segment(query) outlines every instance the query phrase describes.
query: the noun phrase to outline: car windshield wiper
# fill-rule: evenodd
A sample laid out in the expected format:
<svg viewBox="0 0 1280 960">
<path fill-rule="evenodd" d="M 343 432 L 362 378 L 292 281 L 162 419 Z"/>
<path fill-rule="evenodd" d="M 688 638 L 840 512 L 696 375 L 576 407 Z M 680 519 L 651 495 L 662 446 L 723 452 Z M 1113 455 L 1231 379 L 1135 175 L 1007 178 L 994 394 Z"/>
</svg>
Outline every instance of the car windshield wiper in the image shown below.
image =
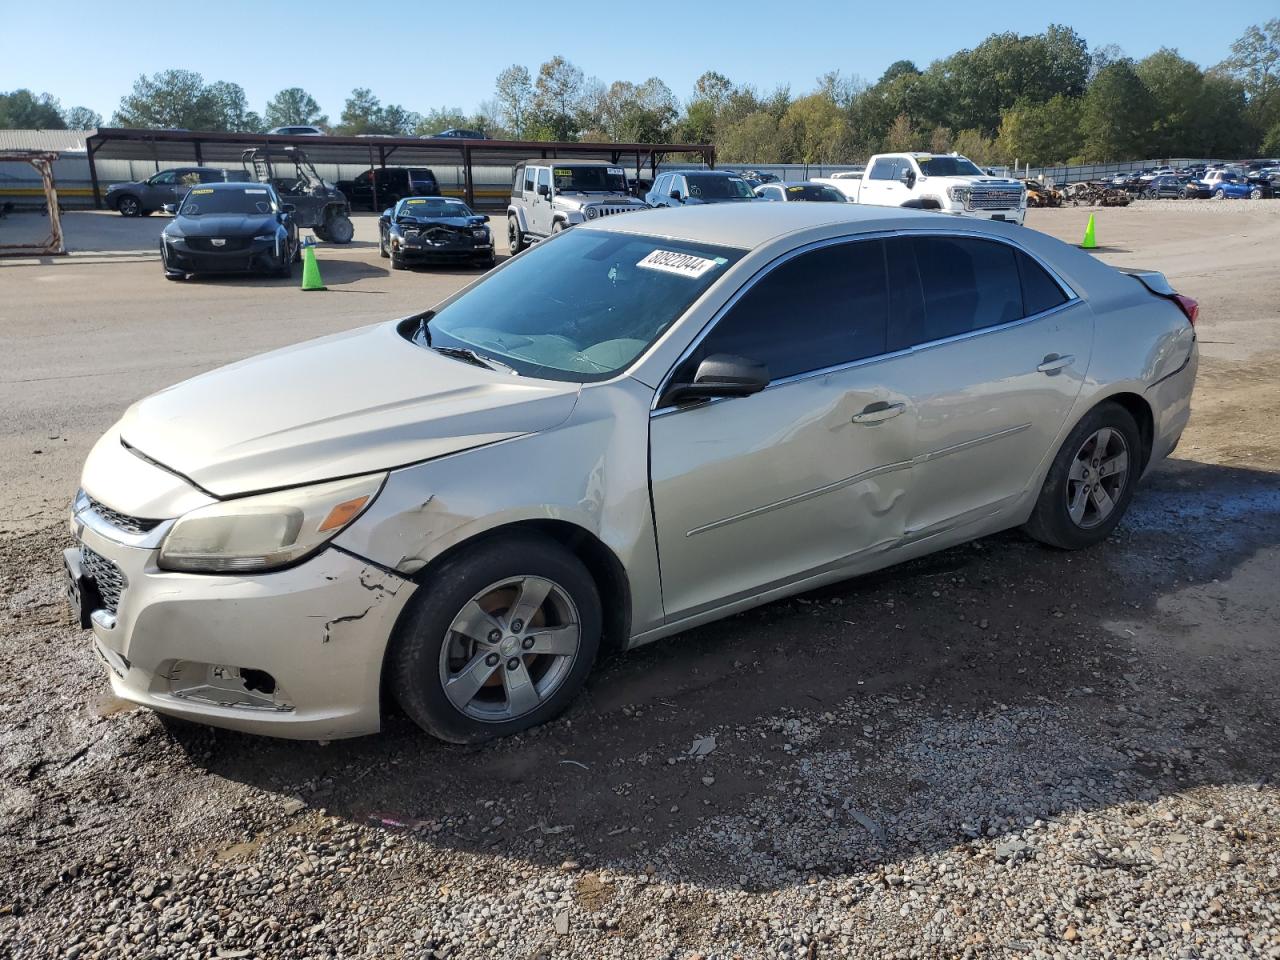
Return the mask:
<svg viewBox="0 0 1280 960">
<path fill-rule="evenodd" d="M 491 370 L 502 370 L 514 374 L 516 373 L 515 369 L 503 363 L 469 348 L 439 346 L 431 348 L 440 354 Z"/>
</svg>

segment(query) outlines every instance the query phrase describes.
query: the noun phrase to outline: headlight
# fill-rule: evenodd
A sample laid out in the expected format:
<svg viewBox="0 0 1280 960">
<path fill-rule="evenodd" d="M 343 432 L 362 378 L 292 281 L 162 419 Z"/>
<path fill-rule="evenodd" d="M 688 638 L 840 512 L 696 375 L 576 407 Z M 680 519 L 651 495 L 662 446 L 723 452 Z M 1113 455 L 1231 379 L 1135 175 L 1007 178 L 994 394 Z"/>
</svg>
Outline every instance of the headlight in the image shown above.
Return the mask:
<svg viewBox="0 0 1280 960">
<path fill-rule="evenodd" d="M 969 188 L 961 186 L 955 186 L 948 189 L 948 197 L 954 202 L 962 203 L 967 202 L 970 193 Z"/>
<path fill-rule="evenodd" d="M 161 544 L 158 565 L 165 570 L 196 572 L 256 572 L 286 565 L 313 553 L 356 519 L 375 499 L 387 474 L 383 473 L 223 501 L 193 511 L 179 518 Z"/>
<path fill-rule="evenodd" d="M 597 209 L 594 207 L 588 207 L 585 211 L 586 219 L 594 219 L 597 217 L 598 213 Z"/>
<path fill-rule="evenodd" d="M 473 229 L 472 234 L 473 238 L 479 240 L 488 240 L 488 229 L 482 227 Z"/>
</svg>

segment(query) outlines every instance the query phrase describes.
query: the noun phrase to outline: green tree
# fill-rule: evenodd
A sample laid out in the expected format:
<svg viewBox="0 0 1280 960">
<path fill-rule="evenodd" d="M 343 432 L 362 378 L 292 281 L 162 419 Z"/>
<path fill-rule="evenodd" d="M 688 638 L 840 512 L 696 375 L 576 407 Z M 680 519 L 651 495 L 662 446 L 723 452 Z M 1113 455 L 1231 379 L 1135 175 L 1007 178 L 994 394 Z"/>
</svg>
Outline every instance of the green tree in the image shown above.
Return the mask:
<svg viewBox="0 0 1280 960">
<path fill-rule="evenodd" d="M 986 136 L 980 131 L 972 129 L 958 131 L 952 145 L 953 150 L 981 166 L 985 166 L 996 162 L 998 155 L 994 140 Z"/>
<path fill-rule="evenodd" d="M 1142 158 L 1150 153 L 1148 145 L 1157 109 L 1154 99 L 1134 70 L 1132 61 L 1118 61 L 1101 70 L 1090 85 L 1083 101 L 1081 119 L 1082 156 L 1089 162 L 1121 161 Z"/>
<path fill-rule="evenodd" d="M 209 96 L 213 98 L 218 110 L 217 125 L 212 129 L 240 132 L 261 132 L 264 128 L 261 117 L 248 108 L 245 92 L 239 84 L 223 81 L 217 81 L 208 85 L 206 89 Z"/>
<path fill-rule="evenodd" d="M 533 88 L 532 79 L 527 68 L 518 64 L 514 64 L 499 73 L 495 82 L 495 98 L 497 102 L 497 109 L 503 123 L 517 138 L 527 137 L 533 97 Z"/>
<path fill-rule="evenodd" d="M 22 88 L 6 93 L 0 93 L 0 128 L 21 129 L 62 129 L 66 127 L 58 100 L 48 93 L 38 95 L 27 89 Z"/>
<path fill-rule="evenodd" d="M 355 88 L 345 102 L 340 118 L 340 122 L 335 132 L 351 136 L 369 133 L 381 133 L 382 106 L 380 101 L 369 88 Z"/>
<path fill-rule="evenodd" d="M 949 127 L 937 124 L 929 134 L 928 149 L 934 153 L 948 153 L 952 148 L 953 132 Z"/>
<path fill-rule="evenodd" d="M 291 87 L 280 91 L 268 102 L 264 115 L 264 122 L 267 127 L 311 125 L 326 129 L 329 123 L 327 115 L 323 114 L 319 105 L 309 93 L 300 87 Z"/>
<path fill-rule="evenodd" d="M 556 55 L 541 65 L 534 87 L 534 107 L 541 116 L 541 125 L 552 140 L 570 140 L 576 138 L 575 117 L 580 105 L 580 99 L 584 78 L 581 70 L 563 57 Z"/>
<path fill-rule="evenodd" d="M 1081 102 L 1079 98 L 1058 95 L 1043 104 L 1021 103 L 1006 111 L 1002 119 L 996 146 L 998 154 L 1008 159 L 1039 166 L 1064 162 L 1080 150 Z"/>
<path fill-rule="evenodd" d="M 726 162 L 769 163 L 789 162 L 792 158 L 778 120 L 770 112 L 759 110 L 725 126 L 717 136 L 716 146 L 720 158 Z"/>
<path fill-rule="evenodd" d="M 181 128 L 195 130 L 218 130 L 224 128 L 224 106 L 198 72 L 180 69 L 170 69 L 148 76 L 142 74 L 134 84 L 131 92 L 122 98 L 112 121 L 113 126 L 147 128 Z"/>
<path fill-rule="evenodd" d="M 1270 20 L 1259 26 L 1251 26 L 1231 47 L 1231 55 L 1214 69 L 1213 73 L 1222 74 L 1240 84 L 1247 101 L 1247 114 L 1250 121 L 1259 131 L 1267 130 L 1280 121 L 1280 18 Z"/>
<path fill-rule="evenodd" d="M 65 124 L 68 129 L 81 130 L 91 130 L 102 126 L 103 119 L 101 115 L 89 108 L 82 106 L 76 106 L 67 110 L 64 116 Z"/>
<path fill-rule="evenodd" d="M 410 136 L 421 124 L 422 118 L 418 113 L 408 110 L 399 104 L 389 104 L 383 108 L 378 119 L 376 132 L 390 134 L 398 136 Z"/>
<path fill-rule="evenodd" d="M 920 136 L 911 118 L 905 114 L 900 114 L 893 121 L 885 137 L 884 148 L 886 152 L 903 152 L 916 150 L 919 145 Z"/>
<path fill-rule="evenodd" d="M 815 93 L 791 102 L 780 124 L 780 129 L 790 148 L 788 152 L 798 161 L 809 164 L 818 163 L 834 163 L 849 159 L 851 137 L 846 117 L 833 100 L 822 93 Z"/>
<path fill-rule="evenodd" d="M 1155 106 L 1155 112 L 1148 142 L 1149 148 L 1155 155 L 1163 157 L 1204 155 L 1206 148 L 1201 130 L 1202 110 L 1207 106 L 1204 102 L 1204 75 L 1197 65 L 1179 55 L 1175 49 L 1162 48 L 1136 64 L 1134 70 L 1151 95 Z"/>
</svg>

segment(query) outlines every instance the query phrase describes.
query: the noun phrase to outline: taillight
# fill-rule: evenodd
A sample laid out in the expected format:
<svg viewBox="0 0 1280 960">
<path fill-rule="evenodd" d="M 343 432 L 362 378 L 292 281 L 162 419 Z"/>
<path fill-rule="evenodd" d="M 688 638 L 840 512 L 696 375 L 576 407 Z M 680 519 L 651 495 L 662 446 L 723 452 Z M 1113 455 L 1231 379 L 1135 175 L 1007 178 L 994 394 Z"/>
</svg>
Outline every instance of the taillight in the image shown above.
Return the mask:
<svg viewBox="0 0 1280 960">
<path fill-rule="evenodd" d="M 1174 293 L 1171 298 L 1180 308 L 1192 326 L 1196 324 L 1198 318 L 1199 308 L 1198 302 L 1195 299 L 1179 294 Z"/>
</svg>

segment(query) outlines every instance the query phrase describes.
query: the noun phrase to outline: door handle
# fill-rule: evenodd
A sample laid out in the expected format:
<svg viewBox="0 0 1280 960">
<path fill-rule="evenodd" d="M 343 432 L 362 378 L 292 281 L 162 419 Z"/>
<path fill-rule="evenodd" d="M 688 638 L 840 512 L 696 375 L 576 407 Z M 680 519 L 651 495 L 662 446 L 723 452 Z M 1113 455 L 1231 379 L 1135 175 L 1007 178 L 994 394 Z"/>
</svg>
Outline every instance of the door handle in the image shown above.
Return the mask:
<svg viewBox="0 0 1280 960">
<path fill-rule="evenodd" d="M 882 423 L 903 413 L 905 409 L 905 403 L 888 404 L 887 402 L 881 401 L 869 405 L 860 412 L 852 416 L 852 423 L 866 425 Z"/>
<path fill-rule="evenodd" d="M 1058 372 L 1074 363 L 1074 356 L 1068 355 L 1049 354 L 1044 359 L 1036 368 L 1037 371 L 1051 375 Z"/>
</svg>

